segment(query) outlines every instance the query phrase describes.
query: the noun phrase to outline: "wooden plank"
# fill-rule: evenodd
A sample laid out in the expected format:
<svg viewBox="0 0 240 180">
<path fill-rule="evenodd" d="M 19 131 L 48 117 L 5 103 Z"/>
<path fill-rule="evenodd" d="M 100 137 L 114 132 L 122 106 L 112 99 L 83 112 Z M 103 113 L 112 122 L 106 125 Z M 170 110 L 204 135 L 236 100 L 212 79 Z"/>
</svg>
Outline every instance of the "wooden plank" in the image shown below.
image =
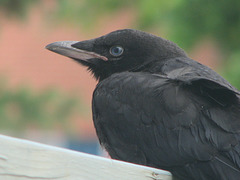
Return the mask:
<svg viewBox="0 0 240 180">
<path fill-rule="evenodd" d="M 166 171 L 124 162 L 78 152 L 56 147 L 20 139 L 10 137 L 2 135 L 0 135 L 0 179 L 9 180 L 30 180 L 28 179 L 40 180 L 110 180 L 171 180 L 171 174 Z"/>
</svg>

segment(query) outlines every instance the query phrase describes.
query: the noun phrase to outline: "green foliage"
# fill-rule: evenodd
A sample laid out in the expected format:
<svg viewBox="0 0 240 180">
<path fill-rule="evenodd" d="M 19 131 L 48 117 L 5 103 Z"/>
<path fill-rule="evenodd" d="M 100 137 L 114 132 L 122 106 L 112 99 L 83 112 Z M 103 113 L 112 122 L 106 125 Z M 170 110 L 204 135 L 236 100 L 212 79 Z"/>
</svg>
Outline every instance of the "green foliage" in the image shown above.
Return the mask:
<svg viewBox="0 0 240 180">
<path fill-rule="evenodd" d="M 186 47 L 190 47 L 192 45 L 197 41 L 203 37 L 209 36 L 215 39 L 225 50 L 232 51 L 239 49 L 240 39 L 239 33 L 240 31 L 240 1 L 236 0 L 221 0 L 217 1 L 211 0 L 194 0 L 190 1 L 182 1 L 173 13 L 171 21 L 171 33 L 179 43 Z"/>
<path fill-rule="evenodd" d="M 240 1 L 236 0 L 221 0 L 217 1 L 211 0 L 193 0 L 189 1 L 179 0 L 164 1 L 152 0 L 123 0 L 119 1 L 113 0 L 58 0 L 55 12 L 48 12 L 48 19 L 62 21 L 67 21 L 82 27 L 88 27 L 95 28 L 95 22 L 105 16 L 110 16 L 120 10 L 127 8 L 133 10 L 133 13 L 137 13 L 137 19 L 134 25 L 136 28 L 144 30 L 151 29 L 158 30 L 166 36 L 184 48 L 189 48 L 203 37 L 209 36 L 216 39 L 222 47 L 230 52 L 239 48 L 240 40 L 239 31 L 240 33 Z M 9 14 L 13 14 L 17 16 L 21 16 L 25 14 L 31 5 L 42 1 L 34 0 L 0 0 L 0 9 Z"/>
<path fill-rule="evenodd" d="M 74 24 L 78 24 L 82 28 L 88 28 L 88 30 L 94 26 L 97 20 L 110 13 L 114 13 L 117 10 L 125 6 L 131 5 L 131 1 L 125 0 L 120 1 L 106 0 L 101 1 L 97 0 L 66 0 L 59 0 L 58 3 L 58 7 L 53 15 L 54 16 L 56 20 L 63 21 L 63 20 Z"/>
<path fill-rule="evenodd" d="M 238 35 L 240 31 L 240 1 L 236 0 L 228 0 L 230 1 L 222 0 L 217 1 L 211 0 L 194 0 L 190 1 L 178 0 L 167 1 L 147 0 L 134 0 L 130 1 L 126 0 L 119 1 L 109 0 L 81 0 L 83 1 L 75 0 L 59 0 L 58 8 L 55 15 L 62 20 L 63 19 L 88 27 L 93 27 L 96 21 L 104 16 L 110 16 L 114 13 L 119 10 L 128 8 L 137 13 L 137 19 L 134 24 L 137 28 L 145 30 L 150 29 L 158 29 L 171 39 L 175 41 L 181 46 L 185 48 L 190 48 L 197 41 L 203 37 L 209 36 L 216 39 L 224 49 L 231 51 L 238 48 L 240 43 L 240 36 Z"/>
<path fill-rule="evenodd" d="M 17 132 L 21 132 L 30 127 L 34 127 L 42 129 L 51 129 L 55 126 L 59 127 L 63 129 L 68 130 L 71 128 L 68 124 L 68 120 L 74 115 L 79 115 L 80 113 L 81 105 L 79 99 L 75 97 L 71 96 L 67 96 L 55 90 L 48 90 L 38 93 L 33 93 L 31 89 L 25 88 L 19 88 L 15 90 L 10 89 L 3 83 L 1 83 L 0 88 L 0 129 L 8 130 Z"/>
<path fill-rule="evenodd" d="M 222 75 L 232 84 L 239 90 L 240 90 L 240 50 L 239 52 L 233 53 L 230 57 L 228 61 L 224 62 L 224 68 L 222 70 Z"/>
<path fill-rule="evenodd" d="M 0 11 L 4 12 L 9 18 L 9 16 L 13 16 L 22 18 L 26 16 L 28 11 L 31 6 L 32 5 L 39 1 L 37 0 L 0 0 Z"/>
</svg>

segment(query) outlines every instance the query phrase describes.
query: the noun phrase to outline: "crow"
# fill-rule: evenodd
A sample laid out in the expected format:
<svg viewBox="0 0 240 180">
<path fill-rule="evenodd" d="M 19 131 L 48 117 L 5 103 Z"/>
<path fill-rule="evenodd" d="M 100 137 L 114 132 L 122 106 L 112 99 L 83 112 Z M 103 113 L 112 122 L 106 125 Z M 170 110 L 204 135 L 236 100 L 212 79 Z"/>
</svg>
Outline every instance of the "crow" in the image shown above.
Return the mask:
<svg viewBox="0 0 240 180">
<path fill-rule="evenodd" d="M 183 180 L 240 180 L 240 92 L 227 81 L 211 69 L 189 58 L 185 52 L 173 42 L 151 34 L 137 30 L 129 29 L 115 31 L 97 38 L 83 41 L 64 41 L 51 43 L 45 47 L 51 51 L 71 58 L 88 68 L 92 72 L 98 83 L 93 93 L 92 108 L 94 125 L 101 145 L 106 149 L 112 158 L 129 162 L 168 170 L 177 178 Z"/>
</svg>

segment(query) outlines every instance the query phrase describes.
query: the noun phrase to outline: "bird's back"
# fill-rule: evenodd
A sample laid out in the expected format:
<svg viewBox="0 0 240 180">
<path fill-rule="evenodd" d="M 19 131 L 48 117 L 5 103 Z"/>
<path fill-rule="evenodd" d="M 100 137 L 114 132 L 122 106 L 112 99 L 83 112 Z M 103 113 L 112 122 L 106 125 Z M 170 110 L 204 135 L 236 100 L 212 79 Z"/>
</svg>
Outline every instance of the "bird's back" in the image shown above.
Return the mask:
<svg viewBox="0 0 240 180">
<path fill-rule="evenodd" d="M 239 179 L 240 175 L 240 123 L 239 119 L 240 115 L 239 97 L 232 91 L 224 87 L 220 91 L 225 97 L 214 95 L 218 93 L 219 87 L 215 89 L 213 87 L 201 82 L 185 83 L 175 77 L 170 77 L 165 75 L 153 74 L 146 72 L 124 72 L 115 74 L 99 83 L 94 93 L 93 100 L 93 117 L 98 136 L 102 144 L 113 158 L 131 162 L 165 169 L 170 171 L 175 175 L 183 179 L 215 180 L 224 179 Z M 227 101 L 223 104 L 220 103 L 222 98 Z"/>
</svg>

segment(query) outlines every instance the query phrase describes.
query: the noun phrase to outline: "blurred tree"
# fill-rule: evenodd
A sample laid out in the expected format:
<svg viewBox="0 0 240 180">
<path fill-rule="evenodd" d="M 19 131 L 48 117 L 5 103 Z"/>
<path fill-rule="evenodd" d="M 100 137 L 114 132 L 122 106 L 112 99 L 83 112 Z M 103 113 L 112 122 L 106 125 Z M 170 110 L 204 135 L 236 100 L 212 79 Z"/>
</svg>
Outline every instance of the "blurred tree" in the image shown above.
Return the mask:
<svg viewBox="0 0 240 180">
<path fill-rule="evenodd" d="M 232 51 L 239 48 L 240 40 L 240 36 L 237 35 L 240 31 L 240 1 L 236 0 L 231 0 L 227 1 L 223 0 L 216 1 L 210 0 L 196 0 L 190 1 L 176 0 L 168 1 L 146 0 L 131 0 L 133 1 L 124 0 L 120 1 L 106 0 L 97 1 L 99 0 L 59 0 L 55 15 L 62 20 L 63 19 L 79 24 L 90 26 L 91 24 L 93 26 L 95 21 L 103 16 L 110 16 L 118 10 L 128 8 L 137 13 L 137 19 L 135 22 L 135 27 L 143 30 L 150 29 L 159 29 L 173 40 L 185 48 L 189 48 L 200 39 L 207 36 L 214 38 L 222 46 L 229 51 Z"/>
<path fill-rule="evenodd" d="M 82 25 L 81 27 L 86 28 L 93 27 L 96 22 L 99 18 L 102 18 L 102 16 L 111 14 L 122 8 L 127 6 L 133 3 L 133 1 L 123 0 L 119 1 L 107 0 L 100 1 L 96 0 L 69 0 L 71 1 L 65 0 L 59 0 L 57 8 L 54 14 L 53 12 L 52 14 L 57 20 L 64 21 L 72 22 L 73 24 Z"/>
<path fill-rule="evenodd" d="M 30 7 L 37 2 L 39 1 L 37 0 L 0 0 L 0 11 L 5 13 L 8 17 L 10 16 L 15 17 L 22 18 L 26 16 Z"/>
<path fill-rule="evenodd" d="M 226 50 L 230 52 L 237 50 L 239 50 L 240 38 L 239 34 L 240 30 L 240 1 L 236 0 L 221 0 L 217 1 L 211 0 L 193 0 L 191 1 L 182 1 L 173 13 L 172 20 L 171 28 L 171 32 L 178 41 L 185 46 L 189 47 L 194 43 L 204 37 L 208 36 L 213 38 Z"/>
<path fill-rule="evenodd" d="M 79 101 L 79 98 L 72 96 L 66 96 L 56 90 L 47 90 L 39 93 L 35 93 L 30 89 L 25 87 L 13 90 L 7 87 L 7 85 L 1 81 L 0 86 L 0 130 L 7 130 L 16 132 L 21 133 L 29 127 L 33 127 L 41 129 L 51 129 L 56 126 L 59 128 L 65 129 L 66 132 L 70 132 L 72 127 L 71 128 L 71 123 L 68 122 L 72 117 L 78 115 L 83 114 L 83 110 L 82 105 Z"/>
<path fill-rule="evenodd" d="M 229 58 L 228 61 L 224 62 L 223 66 L 221 71 L 223 76 L 230 81 L 230 83 L 234 85 L 236 88 L 240 90 L 240 51 L 235 51 L 237 52 L 232 53 Z"/>
<path fill-rule="evenodd" d="M 221 0 L 217 1 L 211 0 L 194 0 L 190 1 L 178 0 L 167 1 L 147 0 L 123 0 L 119 1 L 111 0 L 58 0 L 55 12 L 47 15 L 53 16 L 60 20 L 66 20 L 75 24 L 83 25 L 83 27 L 90 27 L 94 26 L 95 22 L 103 16 L 110 16 L 114 13 L 119 10 L 128 8 L 133 10 L 133 13 L 137 13 L 137 19 L 134 24 L 137 28 L 145 30 L 148 29 L 159 29 L 173 40 L 185 48 L 189 48 L 200 39 L 207 36 L 213 37 L 222 46 L 230 52 L 239 49 L 240 39 L 239 33 L 240 31 L 240 1 L 236 0 Z M 20 17 L 26 15 L 29 7 L 41 1 L 23 0 L 0 0 L 0 8 L 3 12 Z"/>
</svg>

